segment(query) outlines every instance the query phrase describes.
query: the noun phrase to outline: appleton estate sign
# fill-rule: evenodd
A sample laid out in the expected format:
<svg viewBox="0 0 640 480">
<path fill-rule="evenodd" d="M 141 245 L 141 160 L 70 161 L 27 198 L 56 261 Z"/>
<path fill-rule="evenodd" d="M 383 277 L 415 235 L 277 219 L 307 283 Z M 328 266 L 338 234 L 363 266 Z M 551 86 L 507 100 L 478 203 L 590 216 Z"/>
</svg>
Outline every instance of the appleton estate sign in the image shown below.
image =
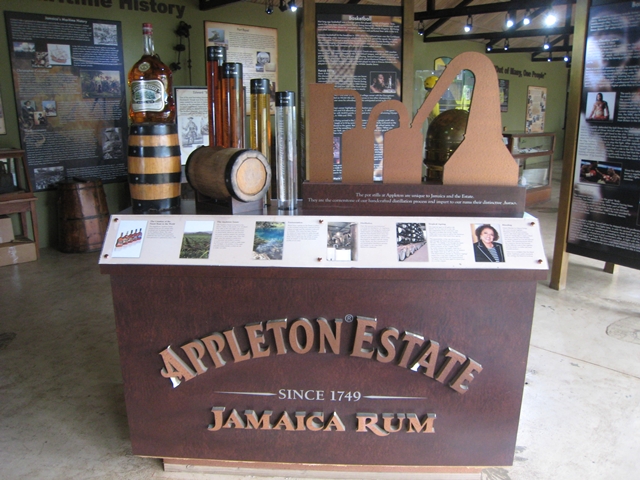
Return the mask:
<svg viewBox="0 0 640 480">
<path fill-rule="evenodd" d="M 228 364 L 253 360 L 274 355 L 304 355 L 312 351 L 320 354 L 356 357 L 406 369 L 446 385 L 460 394 L 467 392 L 469 384 L 483 368 L 477 361 L 450 347 L 441 349 L 439 342 L 419 334 L 388 327 L 378 331 L 376 319 L 355 316 L 355 336 L 348 351 L 343 353 L 340 348 L 343 322 L 354 322 L 352 315 L 345 320 L 318 318 L 314 320 L 299 318 L 291 322 L 283 319 L 254 323 L 213 333 L 180 346 L 184 359 L 169 346 L 160 353 L 164 364 L 161 373 L 163 377 L 170 378 L 174 387 L 208 373 L 211 366 L 218 370 Z M 252 410 L 239 411 L 234 407 L 212 406 L 213 420 L 207 429 L 213 432 L 228 428 L 251 430 L 318 431 L 343 431 L 352 427 L 358 432 L 370 432 L 379 436 L 386 436 L 393 432 L 433 433 L 436 413 L 392 412 L 375 413 L 367 412 L 355 412 L 355 418 L 343 419 L 337 410 L 327 412 L 294 412 L 266 410 L 259 414 Z M 357 402 L 364 398 L 376 398 L 359 391 L 343 391 L 315 389 L 279 388 L 273 392 L 246 391 L 233 393 L 242 395 L 270 397 L 276 400 L 303 400 L 334 405 L 344 402 Z M 243 351 L 239 339 L 240 334 L 249 348 Z M 393 399 L 393 395 L 385 395 L 386 399 Z M 245 368 L 251 369 L 249 362 Z"/>
</svg>

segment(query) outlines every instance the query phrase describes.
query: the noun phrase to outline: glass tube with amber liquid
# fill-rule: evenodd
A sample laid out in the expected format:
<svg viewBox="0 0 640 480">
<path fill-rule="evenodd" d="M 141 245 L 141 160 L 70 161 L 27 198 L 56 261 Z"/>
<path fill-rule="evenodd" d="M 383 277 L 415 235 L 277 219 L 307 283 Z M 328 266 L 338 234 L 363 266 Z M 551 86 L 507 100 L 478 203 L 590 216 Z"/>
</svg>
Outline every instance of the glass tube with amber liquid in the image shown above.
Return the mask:
<svg viewBox="0 0 640 480">
<path fill-rule="evenodd" d="M 223 63 L 221 84 L 222 104 L 222 133 L 221 146 L 227 148 L 244 148 L 244 93 L 242 75 L 242 63 Z"/>
<path fill-rule="evenodd" d="M 222 135 L 221 129 L 222 119 L 222 114 L 221 105 L 222 101 L 221 88 L 221 78 L 222 66 L 226 60 L 226 48 L 221 46 L 209 46 L 207 49 L 207 57 L 206 68 L 208 99 L 209 146 L 219 145 Z"/>
<path fill-rule="evenodd" d="M 250 148 L 261 152 L 265 157 L 270 166 L 271 164 L 270 154 L 271 148 L 271 129 L 270 114 L 269 110 L 270 106 L 270 83 L 268 79 L 251 79 L 250 84 Z M 266 203 L 269 204 L 272 197 L 272 191 L 270 187 L 266 197 Z"/>
</svg>

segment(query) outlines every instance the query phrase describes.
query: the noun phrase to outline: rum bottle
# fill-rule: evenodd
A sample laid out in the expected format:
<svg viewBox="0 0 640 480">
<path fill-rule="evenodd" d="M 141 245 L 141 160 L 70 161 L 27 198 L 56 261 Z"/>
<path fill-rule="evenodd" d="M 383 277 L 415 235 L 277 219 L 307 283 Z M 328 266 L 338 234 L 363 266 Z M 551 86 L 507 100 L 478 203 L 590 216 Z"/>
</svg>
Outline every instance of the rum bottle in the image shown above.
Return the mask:
<svg viewBox="0 0 640 480">
<path fill-rule="evenodd" d="M 130 119 L 134 123 L 154 122 L 159 123 L 175 123 L 175 107 L 172 90 L 172 71 L 160 59 L 154 51 L 152 24 L 148 23 L 143 23 L 144 53 L 138 62 L 133 66 L 128 75 L 128 83 L 131 95 L 131 100 L 129 112 Z"/>
</svg>

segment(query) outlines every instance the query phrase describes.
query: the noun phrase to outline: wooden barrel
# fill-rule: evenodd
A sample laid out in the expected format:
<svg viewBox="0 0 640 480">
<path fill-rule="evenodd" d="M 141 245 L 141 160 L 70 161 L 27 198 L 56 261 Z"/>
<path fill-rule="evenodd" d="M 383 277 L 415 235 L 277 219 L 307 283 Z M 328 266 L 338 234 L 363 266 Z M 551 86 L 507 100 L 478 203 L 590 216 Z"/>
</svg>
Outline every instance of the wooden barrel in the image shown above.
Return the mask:
<svg viewBox="0 0 640 480">
<path fill-rule="evenodd" d="M 128 172 L 130 192 L 132 201 L 132 209 L 134 213 L 150 213 L 178 209 L 180 205 L 180 192 L 181 170 L 180 149 L 177 128 L 176 124 L 166 124 L 142 123 L 131 125 L 129 133 L 128 150 Z"/>
<path fill-rule="evenodd" d="M 59 250 L 66 253 L 80 253 L 97 251 L 101 249 L 109 221 L 109 212 L 105 194 L 102 183 L 99 179 L 81 179 L 75 178 L 58 184 L 58 242 Z"/>
<path fill-rule="evenodd" d="M 248 202 L 259 200 L 267 191 L 271 182 L 271 172 L 268 162 L 261 152 L 253 150 L 218 147 L 200 147 L 191 153 L 186 163 L 185 172 L 187 180 L 196 191 L 213 199 L 226 200 L 232 197 L 243 202 Z"/>
</svg>

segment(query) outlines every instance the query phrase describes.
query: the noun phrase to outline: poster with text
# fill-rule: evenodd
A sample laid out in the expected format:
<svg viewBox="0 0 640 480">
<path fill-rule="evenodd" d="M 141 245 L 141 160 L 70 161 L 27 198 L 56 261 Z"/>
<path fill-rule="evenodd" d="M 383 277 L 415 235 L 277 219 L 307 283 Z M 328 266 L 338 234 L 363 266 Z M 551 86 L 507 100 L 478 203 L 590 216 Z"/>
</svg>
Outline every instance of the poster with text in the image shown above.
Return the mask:
<svg viewBox="0 0 640 480">
<path fill-rule="evenodd" d="M 371 111 L 377 104 L 387 100 L 402 100 L 402 10 L 397 7 L 381 7 L 354 5 L 316 4 L 317 50 L 317 83 L 333 84 L 335 88 L 354 91 L 354 95 L 342 95 L 334 97 L 334 180 L 340 181 L 342 168 L 341 161 L 342 138 L 344 131 L 367 126 Z M 399 117 L 396 111 L 388 110 L 379 115 L 375 132 L 374 169 L 374 180 L 382 180 L 382 165 L 384 132 L 399 127 Z M 357 104 L 355 94 L 360 97 L 362 104 L 362 125 L 355 125 Z"/>
<path fill-rule="evenodd" d="M 582 97 L 576 155 L 567 252 L 640 269 L 640 73 L 640 4 L 631 1 L 615 3 L 594 2 L 589 13 Z"/>
<path fill-rule="evenodd" d="M 530 133 L 540 133 L 544 132 L 546 105 L 547 91 L 546 87 L 529 86 L 527 93 L 527 106 L 525 126 L 525 132 Z"/>
<path fill-rule="evenodd" d="M 278 45 L 277 29 L 270 28 L 205 21 L 205 48 L 211 46 L 222 46 L 226 48 L 226 62 L 232 62 L 241 63 L 243 70 L 243 85 L 246 91 L 245 114 L 250 115 L 250 80 L 260 78 L 269 79 L 271 91 L 271 114 L 275 114 L 275 94 L 278 84 Z"/>
<path fill-rule="evenodd" d="M 115 21 L 11 12 L 5 12 L 5 17 L 22 147 L 25 151 L 32 182 L 36 191 L 50 189 L 66 178 L 97 178 L 106 183 L 126 180 L 127 171 L 126 156 L 127 116 L 125 95 L 126 79 L 123 62 L 121 23 Z"/>
</svg>

